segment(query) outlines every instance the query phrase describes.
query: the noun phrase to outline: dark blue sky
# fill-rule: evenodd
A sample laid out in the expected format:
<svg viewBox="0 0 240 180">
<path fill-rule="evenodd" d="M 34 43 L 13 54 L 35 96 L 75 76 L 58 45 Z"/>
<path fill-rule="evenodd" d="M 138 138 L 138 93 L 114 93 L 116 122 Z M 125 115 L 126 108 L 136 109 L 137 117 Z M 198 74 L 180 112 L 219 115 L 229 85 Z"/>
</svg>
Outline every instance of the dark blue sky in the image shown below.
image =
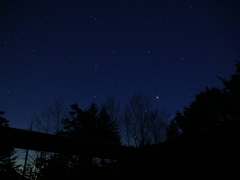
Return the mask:
<svg viewBox="0 0 240 180">
<path fill-rule="evenodd" d="M 221 82 L 217 79 L 218 75 L 226 78 L 235 72 L 234 62 L 240 59 L 240 7 L 238 1 L 212 0 L 190 1 L 174 0 L 167 1 L 153 0 L 126 1 L 120 0 L 72 1 L 68 0 L 62 1 L 12 1 L 2 0 L 1 4 L 0 19 L 1 40 L 0 47 L 0 80 L 1 84 L 0 105 L 0 110 L 5 112 L 5 116 L 10 122 L 10 126 L 24 129 L 28 128 L 33 113 L 40 113 L 57 98 L 62 95 L 65 99 L 68 106 L 74 103 L 79 104 L 79 108 L 86 109 L 93 100 L 98 104 L 103 103 L 108 96 L 113 96 L 124 104 L 137 90 L 149 95 L 157 106 L 165 106 L 173 114 L 194 100 L 194 95 L 200 92 L 206 86 L 213 86 L 222 87 Z"/>
</svg>

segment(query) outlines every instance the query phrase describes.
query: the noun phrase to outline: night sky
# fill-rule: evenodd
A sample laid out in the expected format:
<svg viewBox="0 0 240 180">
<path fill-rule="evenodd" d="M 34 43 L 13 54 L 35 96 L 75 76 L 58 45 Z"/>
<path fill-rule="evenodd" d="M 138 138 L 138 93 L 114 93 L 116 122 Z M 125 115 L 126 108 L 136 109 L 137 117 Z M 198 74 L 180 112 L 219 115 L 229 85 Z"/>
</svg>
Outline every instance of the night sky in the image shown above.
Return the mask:
<svg viewBox="0 0 240 180">
<path fill-rule="evenodd" d="M 197 1 L 177 0 L 137 0 L 98 0 L 92 1 L 88 0 L 42 1 L 15 1 L 3 0 L 0 4 L 0 83 L 1 87 L 0 102 L 0 110 L 5 112 L 5 116 L 10 122 L 10 126 L 15 128 L 28 129 L 33 112 L 40 113 L 56 99 L 61 95 L 65 98 L 67 107 L 76 102 L 83 109 L 87 108 L 93 100 L 99 105 L 105 101 L 107 97 L 113 96 L 124 104 L 135 92 L 139 91 L 151 97 L 155 105 L 159 107 L 164 106 L 174 115 L 177 110 L 182 111 L 184 105 L 188 105 L 194 100 L 194 96 L 208 86 L 222 87 L 221 81 L 217 79 L 217 75 L 226 78 L 235 72 L 235 62 L 240 59 L 240 6 L 238 0 L 201 0 Z"/>
</svg>

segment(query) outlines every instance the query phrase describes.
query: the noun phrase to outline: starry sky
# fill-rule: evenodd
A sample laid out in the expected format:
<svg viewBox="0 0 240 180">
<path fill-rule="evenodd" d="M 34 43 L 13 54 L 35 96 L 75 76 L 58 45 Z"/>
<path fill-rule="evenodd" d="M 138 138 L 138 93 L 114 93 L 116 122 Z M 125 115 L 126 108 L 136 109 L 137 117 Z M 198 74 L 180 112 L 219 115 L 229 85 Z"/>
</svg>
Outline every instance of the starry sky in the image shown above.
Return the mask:
<svg viewBox="0 0 240 180">
<path fill-rule="evenodd" d="M 159 107 L 164 106 L 173 114 L 178 110 L 182 111 L 184 105 L 188 105 L 194 100 L 194 96 L 208 86 L 222 87 L 221 81 L 217 79 L 217 75 L 226 78 L 235 72 L 235 62 L 240 59 L 240 3 L 236 0 L 190 0 L 93 0 L 62 0 L 56 1 L 52 0 L 46 1 L 35 0 L 29 1 L 24 0 L 18 1 L 2 0 L 0 6 L 0 83 L 1 87 L 0 96 L 0 110 L 5 112 L 4 117 L 10 120 L 10 126 L 15 128 L 28 129 L 33 113 L 40 113 L 56 99 L 60 96 L 64 96 L 67 107 L 76 102 L 79 107 L 85 109 L 94 101 L 98 104 L 103 103 L 108 97 L 112 96 L 121 101 L 123 105 L 135 92 L 139 91 L 150 96 L 154 104 Z"/>
</svg>

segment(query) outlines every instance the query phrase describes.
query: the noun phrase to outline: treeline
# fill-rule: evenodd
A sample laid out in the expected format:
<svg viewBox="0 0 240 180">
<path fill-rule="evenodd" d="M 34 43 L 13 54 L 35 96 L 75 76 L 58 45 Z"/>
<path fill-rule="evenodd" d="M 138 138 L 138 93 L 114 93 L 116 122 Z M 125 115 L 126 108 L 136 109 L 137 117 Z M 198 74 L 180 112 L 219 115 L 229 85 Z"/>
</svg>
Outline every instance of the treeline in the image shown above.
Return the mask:
<svg viewBox="0 0 240 180">
<path fill-rule="evenodd" d="M 98 106 L 94 101 L 86 110 L 79 108 L 77 104 L 73 104 L 69 113 L 64 104 L 63 97 L 56 100 L 53 106 L 49 107 L 39 115 L 35 115 L 32 121 L 32 128 L 41 132 L 78 139 L 79 143 L 75 146 L 80 146 L 86 143 L 96 143 L 104 145 L 131 146 L 142 149 L 145 153 L 144 156 L 134 160 L 126 159 L 119 160 L 109 159 L 104 159 L 82 155 L 65 155 L 57 153 L 43 152 L 33 152 L 29 155 L 28 170 L 25 169 L 27 177 L 41 179 L 93 179 L 97 178 L 112 179 L 134 178 L 147 179 L 155 179 L 159 178 L 166 179 L 178 178 L 209 179 L 234 179 L 239 176 L 240 160 L 239 152 L 240 146 L 240 62 L 236 62 L 236 72 L 227 80 L 221 77 L 217 77 L 222 81 L 224 88 L 208 88 L 196 95 L 195 100 L 190 105 L 185 107 L 183 112 L 177 112 L 169 124 L 170 115 L 165 108 L 159 109 L 153 106 L 151 99 L 147 96 L 138 92 L 121 109 L 120 102 L 111 97 L 102 106 Z M 15 160 L 12 155 L 14 149 L 10 149 L 8 153 L 1 151 L 1 153 L 8 157 L 11 169 L 16 169 Z M 1 176 L 10 171 L 1 163 Z M 6 120 L 1 117 L 1 125 L 6 125 Z M 2 155 L 0 162 L 5 162 Z"/>
<path fill-rule="evenodd" d="M 73 126 L 81 126 L 81 128 L 85 128 L 85 126 L 89 127 L 88 123 L 92 123 L 92 127 L 98 129 L 99 119 L 99 114 L 101 117 L 104 113 L 104 121 L 111 123 L 115 128 L 121 138 L 121 144 L 124 145 L 138 147 L 163 142 L 165 139 L 166 128 L 169 123 L 170 119 L 170 114 L 165 107 L 156 107 L 150 97 L 146 95 L 139 92 L 136 92 L 129 100 L 129 101 L 122 106 L 120 101 L 112 97 L 107 98 L 106 102 L 99 106 L 93 101 L 87 109 L 80 109 L 77 103 L 70 106 L 70 111 L 65 105 L 63 96 L 55 100 L 52 106 L 48 106 L 45 111 L 34 115 L 32 119 L 32 128 L 33 130 L 49 134 L 55 134 L 60 131 L 64 131 L 66 123 L 74 122 L 83 123 L 81 124 L 74 124 L 68 125 L 74 128 Z M 95 130 L 90 131 L 94 134 Z M 92 117 L 88 114 L 92 114 Z"/>
<path fill-rule="evenodd" d="M 32 120 L 32 129 L 40 132 L 62 136 L 70 138 L 75 138 L 79 140 L 79 143 L 75 145 L 80 147 L 90 143 L 102 145 L 130 146 L 135 148 L 144 147 L 162 142 L 165 140 L 166 129 L 169 122 L 170 114 L 166 108 L 159 108 L 155 107 L 150 97 L 137 91 L 122 108 L 119 101 L 112 97 L 108 98 L 100 107 L 94 102 L 86 109 L 79 108 L 78 104 L 72 104 L 70 110 L 67 109 L 64 103 L 64 99 L 61 97 L 55 101 L 53 105 L 46 108 L 46 110 L 39 114 L 35 114 Z M 72 155 L 67 156 L 55 153 L 34 151 L 29 154 L 27 170 L 26 174 L 31 174 L 30 176 L 36 176 L 40 179 L 50 179 L 54 177 L 65 177 L 65 179 L 72 179 L 81 177 L 88 178 L 92 177 L 93 178 L 105 174 L 105 176 L 111 176 L 107 171 L 112 171 L 120 168 L 124 163 L 112 159 L 105 159 Z M 89 171 L 94 172 L 89 174 Z"/>
</svg>

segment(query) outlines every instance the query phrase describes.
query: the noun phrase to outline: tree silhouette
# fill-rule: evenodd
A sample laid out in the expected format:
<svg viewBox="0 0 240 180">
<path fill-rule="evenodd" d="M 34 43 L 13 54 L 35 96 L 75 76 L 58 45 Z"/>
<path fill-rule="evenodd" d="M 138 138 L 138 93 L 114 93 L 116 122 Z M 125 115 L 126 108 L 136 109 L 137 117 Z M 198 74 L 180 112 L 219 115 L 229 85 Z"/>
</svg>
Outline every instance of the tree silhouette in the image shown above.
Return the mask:
<svg viewBox="0 0 240 180">
<path fill-rule="evenodd" d="M 76 139 L 79 143 L 75 145 L 79 147 L 89 144 L 94 144 L 98 146 L 111 145 L 121 145 L 121 141 L 118 130 L 118 126 L 111 120 L 107 110 L 106 106 L 104 105 L 99 109 L 94 101 L 90 106 L 90 107 L 85 110 L 80 109 L 77 104 L 71 105 L 70 118 L 62 119 L 63 129 L 56 134 L 59 135 Z M 111 160 L 92 157 L 89 157 L 83 154 L 79 155 L 68 155 L 56 154 L 48 161 L 48 165 L 45 170 L 43 177 L 47 177 L 50 178 L 48 172 L 53 171 L 57 171 L 57 169 L 51 166 L 56 166 L 53 164 L 58 164 L 63 171 L 65 175 L 68 174 L 68 179 L 80 178 L 87 178 L 93 177 L 93 173 L 97 174 L 105 168 L 109 169 L 115 166 L 116 162 L 117 161 Z"/>
<path fill-rule="evenodd" d="M 160 110 L 154 107 L 152 102 L 150 98 L 146 95 L 139 92 L 136 92 L 125 106 L 124 112 L 122 118 L 122 122 L 125 129 L 125 136 L 124 136 L 126 140 L 128 145 L 133 145 L 134 143 L 136 147 L 144 146 L 152 144 L 160 143 L 160 142 L 164 141 L 165 137 L 166 124 L 168 119 L 170 115 L 165 108 L 160 109 Z"/>
<path fill-rule="evenodd" d="M 65 101 L 63 97 L 61 95 L 59 98 L 54 100 L 53 105 L 47 106 L 45 110 L 41 112 L 40 113 L 39 115 L 35 113 L 32 119 L 32 123 L 35 131 L 41 132 L 49 134 L 54 134 L 62 128 L 61 120 L 67 117 L 67 114 L 68 110 L 65 106 Z"/>
<path fill-rule="evenodd" d="M 206 87 L 204 91 L 195 96 L 195 101 L 191 103 L 188 107 L 185 107 L 183 113 L 177 112 L 175 118 L 176 125 L 181 129 L 182 135 L 190 137 L 202 136 L 204 134 L 210 136 L 214 136 L 220 133 L 225 133 L 229 134 L 230 131 L 233 132 L 233 130 L 240 127 L 240 66 L 240 62 L 237 62 L 236 66 L 237 68 L 236 73 L 231 76 L 230 80 L 228 80 L 218 77 L 223 82 L 224 86 L 222 89 L 218 88 L 210 88 Z M 236 135 L 240 134 L 235 131 Z"/>
<path fill-rule="evenodd" d="M 228 107 L 226 103 L 226 95 L 221 89 L 217 88 L 206 88 L 204 91 L 194 97 L 197 99 L 188 106 L 190 107 L 185 107 L 183 112 L 182 114 L 178 112 L 175 117 L 175 120 L 182 131 L 185 135 L 194 137 L 195 136 L 201 135 L 203 133 L 210 132 L 208 133 L 215 131 L 218 126 L 224 121 L 228 119 L 228 116 L 227 111 Z"/>
<path fill-rule="evenodd" d="M 15 156 L 16 152 L 15 153 L 14 148 L 5 144 L 3 145 L 1 145 L 0 152 L 0 178 L 1 180 L 14 179 L 18 179 L 20 175 L 18 174 L 19 168 L 18 164 L 17 166 L 16 164 L 16 160 L 17 156 Z M 8 122 L 10 122 L 1 116 L 5 113 L 2 111 L 0 111 L 0 126 L 9 127 Z"/>
<path fill-rule="evenodd" d="M 105 105 L 102 106 L 100 110 L 96 104 L 97 103 L 92 103 L 88 109 L 87 110 L 83 110 L 79 108 L 77 104 L 72 105 L 71 107 L 72 111 L 70 112 L 71 118 L 72 119 L 64 119 L 62 122 L 64 126 L 64 130 L 59 132 L 61 133 L 60 134 L 77 138 L 82 142 L 93 143 L 99 143 L 110 144 L 119 145 L 121 144 L 118 129 L 118 127 L 115 122 L 111 121 L 109 114 L 107 113 L 107 109 Z"/>
<path fill-rule="evenodd" d="M 170 123 L 167 128 L 166 139 L 166 141 L 172 140 L 178 138 L 180 135 L 180 131 L 178 126 L 176 122 L 177 121 L 173 119 Z"/>
<path fill-rule="evenodd" d="M 237 71 L 227 80 L 220 77 L 218 78 L 223 82 L 224 86 L 222 89 L 213 87 L 213 88 L 206 87 L 205 90 L 195 96 L 195 100 L 187 107 L 185 107 L 183 113 L 177 112 L 174 119 L 174 120 L 170 125 L 168 129 L 168 140 L 174 139 L 178 141 L 171 141 L 173 147 L 182 148 L 180 153 L 176 151 L 173 157 L 176 159 L 181 157 L 182 161 L 193 174 L 202 174 L 197 178 L 204 179 L 206 178 L 211 179 L 235 179 L 240 176 L 239 170 L 240 166 L 239 163 L 240 157 L 238 153 L 240 149 L 239 145 L 240 141 L 240 64 L 238 61 L 236 65 Z M 179 169 L 181 165 L 181 161 L 179 161 Z"/>
<path fill-rule="evenodd" d="M 47 106 L 45 110 L 39 113 L 39 114 L 35 113 L 31 120 L 31 126 L 30 130 L 32 130 L 48 134 L 54 134 L 62 128 L 61 120 L 67 117 L 67 109 L 65 105 L 65 101 L 63 97 L 61 96 L 57 99 L 55 99 L 52 105 Z M 28 153 L 27 161 L 27 165 L 31 167 L 33 167 L 27 171 L 26 174 L 28 174 L 32 172 L 37 176 L 41 176 L 42 171 L 45 167 L 47 160 L 48 160 L 53 156 L 53 152 L 35 151 L 30 151 L 30 153 Z"/>
<path fill-rule="evenodd" d="M 107 109 L 107 113 L 109 114 L 110 118 L 110 120 L 116 124 L 119 128 L 121 128 L 120 125 L 120 117 L 121 103 L 118 99 L 117 101 L 112 95 L 112 97 L 108 97 L 105 103 L 103 104 L 105 105 Z M 121 131 L 120 132 L 121 134 Z"/>
<path fill-rule="evenodd" d="M 121 139 L 119 135 L 119 130 L 117 124 L 113 121 L 111 121 L 110 116 L 107 111 L 108 111 L 105 105 L 103 105 L 97 117 L 97 124 L 96 124 L 98 132 L 97 131 L 98 137 L 98 142 L 114 145 L 120 145 L 121 143 Z"/>
<path fill-rule="evenodd" d="M 231 75 L 230 81 L 220 77 L 218 77 L 223 83 L 225 87 L 223 89 L 226 94 L 227 92 L 228 100 L 227 98 L 227 103 L 230 108 L 228 108 L 229 112 L 229 116 L 231 119 L 232 120 L 239 121 L 240 119 L 240 82 L 240 61 L 237 61 L 236 65 L 235 63 L 236 69 L 236 70 L 235 74 Z"/>
<path fill-rule="evenodd" d="M 4 118 L 1 116 L 5 113 L 2 111 L 0 111 L 0 126 L 9 127 L 8 122 L 10 121 L 6 120 L 6 118 Z"/>
</svg>

